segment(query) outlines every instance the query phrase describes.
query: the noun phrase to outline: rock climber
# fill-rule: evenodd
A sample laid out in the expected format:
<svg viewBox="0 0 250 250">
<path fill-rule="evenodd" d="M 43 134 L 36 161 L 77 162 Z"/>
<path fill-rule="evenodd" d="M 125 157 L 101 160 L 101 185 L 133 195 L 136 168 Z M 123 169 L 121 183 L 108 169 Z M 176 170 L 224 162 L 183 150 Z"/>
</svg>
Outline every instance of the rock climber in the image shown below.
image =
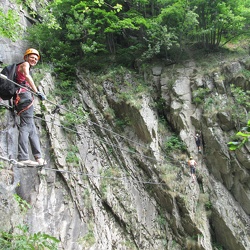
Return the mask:
<svg viewBox="0 0 250 250">
<path fill-rule="evenodd" d="M 198 152 L 201 153 L 201 138 L 200 134 L 199 135 L 198 133 L 194 136 L 195 140 L 198 150 Z"/>
<path fill-rule="evenodd" d="M 33 104 L 34 98 L 33 94 L 26 89 L 29 89 L 36 94 L 37 97 L 42 101 L 46 99 L 45 95 L 38 91 L 33 79 L 30 73 L 31 68 L 35 66 L 38 62 L 40 58 L 39 52 L 36 49 L 30 48 L 25 51 L 24 56 L 24 62 L 17 66 L 16 75 L 17 75 L 16 80 L 17 83 L 24 86 L 26 88 L 21 88 L 18 90 L 14 99 L 15 108 L 17 113 L 20 117 L 19 134 L 18 141 L 18 162 L 24 165 L 31 166 L 41 166 L 46 164 L 46 161 L 42 158 L 41 151 L 40 143 L 36 127 L 34 123 L 34 106 Z M 35 161 L 29 159 L 29 153 L 28 146 L 30 142 L 30 144 L 32 153 L 34 157 Z"/>
<path fill-rule="evenodd" d="M 193 183 L 196 179 L 196 174 L 195 176 L 196 172 L 196 169 L 197 163 L 193 158 L 192 156 L 189 158 L 188 165 L 190 168 L 190 169 L 192 180 Z"/>
</svg>

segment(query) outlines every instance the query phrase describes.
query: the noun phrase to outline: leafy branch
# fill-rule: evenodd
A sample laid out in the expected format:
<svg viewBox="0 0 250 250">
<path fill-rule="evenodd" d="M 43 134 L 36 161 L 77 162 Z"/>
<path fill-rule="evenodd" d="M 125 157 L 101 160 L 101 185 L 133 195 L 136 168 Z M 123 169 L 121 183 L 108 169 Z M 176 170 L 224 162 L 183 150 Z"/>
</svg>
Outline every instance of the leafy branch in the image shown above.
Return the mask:
<svg viewBox="0 0 250 250">
<path fill-rule="evenodd" d="M 30 234 L 28 232 L 28 227 L 25 225 L 20 225 L 16 227 L 20 230 L 20 233 L 12 233 L 6 232 L 4 231 L 0 232 L 0 249 L 11 250 L 18 250 L 22 249 L 29 250 L 42 250 L 46 249 L 50 250 L 54 250 L 58 249 L 57 245 L 60 241 L 56 238 L 47 234 L 39 232 L 38 233 Z"/>
<path fill-rule="evenodd" d="M 249 120 L 246 127 L 243 127 L 242 130 L 237 133 L 236 136 L 239 140 L 229 142 L 228 145 L 230 150 L 235 150 L 240 148 L 248 142 L 250 135 L 250 120 Z"/>
</svg>

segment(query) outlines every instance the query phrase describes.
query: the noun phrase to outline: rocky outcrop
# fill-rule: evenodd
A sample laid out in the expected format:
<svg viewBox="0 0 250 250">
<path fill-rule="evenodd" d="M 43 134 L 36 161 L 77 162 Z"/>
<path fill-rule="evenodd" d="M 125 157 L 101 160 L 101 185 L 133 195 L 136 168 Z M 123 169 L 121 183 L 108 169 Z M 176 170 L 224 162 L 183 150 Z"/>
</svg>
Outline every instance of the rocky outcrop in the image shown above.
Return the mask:
<svg viewBox="0 0 250 250">
<path fill-rule="evenodd" d="M 246 183 L 249 182 L 249 151 L 247 147 L 235 152 L 229 152 L 227 145 L 231 136 L 235 134 L 237 125 L 232 119 L 233 108 L 231 105 L 231 112 L 223 112 L 223 106 L 229 103 L 223 104 L 224 96 L 230 94 L 230 83 L 234 82 L 235 86 L 244 87 L 243 79 L 238 77 L 244 69 L 244 60 L 237 62 L 232 62 L 222 63 L 220 67 L 216 71 L 204 76 L 196 73 L 203 70 L 190 65 L 190 63 L 186 64 L 182 70 L 182 74 L 178 69 L 173 75 L 177 76 L 173 86 L 163 86 L 173 97 L 174 101 L 169 104 L 169 96 L 166 100 L 167 110 L 171 111 L 167 115 L 169 121 L 175 129 L 180 132 L 181 138 L 187 143 L 189 150 L 192 155 L 196 155 L 197 150 L 195 142 L 192 138 L 196 131 L 201 132 L 203 141 L 203 156 L 198 156 L 200 167 L 209 171 L 202 177 L 202 185 L 209 180 L 209 191 L 213 207 L 210 222 L 215 234 L 216 238 L 225 249 L 245 249 L 249 248 L 249 239 L 247 235 L 249 232 L 249 189 Z M 203 98 L 203 103 L 195 106 L 192 94 L 200 88 L 208 88 L 207 96 Z M 212 103 L 220 100 L 220 106 L 215 110 L 212 109 L 207 112 L 204 101 L 209 98 Z M 236 235 L 239 231 L 243 232 L 243 239 L 239 239 Z M 232 223 L 232 217 L 239 221 Z M 241 156 L 241 164 L 239 161 L 237 155 Z M 244 117 L 246 122 L 249 117 Z M 168 82 L 162 80 L 163 84 Z M 240 112 L 240 110 L 236 110 L 233 112 Z M 241 82 L 236 82 L 238 78 Z M 191 87 L 191 91 L 186 90 Z M 223 236 L 223 232 L 228 235 Z M 167 73 L 171 70 L 166 69 Z M 162 96 L 164 99 L 164 92 Z"/>
<path fill-rule="evenodd" d="M 101 93 L 90 72 L 79 73 L 78 93 L 71 102 L 71 111 L 61 105 L 59 112 L 55 112 L 55 104 L 60 102 L 59 96 L 44 102 L 45 111 L 42 123 L 47 125 L 42 128 L 40 118 L 37 123 L 48 165 L 41 170 L 20 168 L 14 165 L 12 170 L 19 185 L 8 184 L 2 188 L 2 194 L 10 194 L 16 193 L 32 206 L 23 217 L 23 222 L 27 221 L 31 232 L 43 231 L 61 239 L 60 245 L 62 249 L 177 249 L 213 249 L 214 242 L 228 249 L 249 249 L 249 225 L 248 148 L 243 149 L 234 153 L 229 151 L 226 144 L 230 136 L 235 130 L 230 119 L 223 119 L 221 115 L 210 117 L 205 114 L 203 106 L 193 103 L 192 91 L 207 84 L 202 76 L 194 75 L 196 65 L 192 62 L 185 67 L 177 69 L 175 81 L 169 86 L 168 68 L 162 67 L 158 72 L 157 82 L 161 89 L 161 98 L 166 98 L 166 116 L 169 123 L 178 133 L 187 146 L 188 152 L 196 157 L 199 165 L 198 184 L 192 183 L 186 165 L 187 155 L 182 159 L 172 158 L 180 168 L 173 171 L 169 166 L 173 165 L 163 155 L 162 134 L 159 129 L 158 115 L 151 104 L 158 95 L 141 95 L 137 104 L 119 97 L 119 93 L 128 92 L 132 89 L 121 88 L 122 82 L 116 85 L 117 78 L 103 81 Z M 16 156 L 16 147 L 10 147 L 8 142 L 16 140 L 17 130 L 11 126 L 13 122 L 11 114 L 5 113 L 9 120 L 1 125 L 9 135 L 1 133 L 2 148 L 1 155 Z M 80 106 L 89 114 L 87 122 L 81 117 L 70 131 L 63 120 L 68 112 L 75 112 Z M 48 73 L 38 88 L 47 94 L 53 93 L 54 80 Z M 198 156 L 193 134 L 198 130 L 203 134 L 203 154 Z M 122 128 L 116 124 L 114 116 L 124 121 Z M 12 223 L 7 228 L 18 225 L 11 212 L 10 216 Z M 207 85 L 214 91 L 212 78 L 205 76 L 209 81 Z M 126 80 L 135 84 L 132 74 Z M 113 117 L 107 115 L 107 110 L 113 110 Z M 37 101 L 37 114 L 42 114 Z M 12 185 L 11 192 L 6 188 Z M 214 124 L 209 119 L 215 119 Z M 216 96 L 221 95 L 215 91 Z"/>
</svg>

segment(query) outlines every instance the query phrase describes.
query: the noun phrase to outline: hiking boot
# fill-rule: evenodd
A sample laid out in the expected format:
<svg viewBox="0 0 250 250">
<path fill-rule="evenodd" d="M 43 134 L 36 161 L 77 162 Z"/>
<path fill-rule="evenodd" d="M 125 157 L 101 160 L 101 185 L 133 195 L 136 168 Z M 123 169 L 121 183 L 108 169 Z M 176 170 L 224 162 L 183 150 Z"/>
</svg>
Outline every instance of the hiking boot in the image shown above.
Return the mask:
<svg viewBox="0 0 250 250">
<path fill-rule="evenodd" d="M 19 161 L 19 163 L 25 166 L 38 166 L 39 165 L 38 162 L 30 160 L 22 160 L 24 161 Z"/>
<path fill-rule="evenodd" d="M 47 164 L 46 160 L 42 158 L 38 158 L 37 160 L 36 158 L 36 161 L 39 166 L 43 166 Z"/>
</svg>

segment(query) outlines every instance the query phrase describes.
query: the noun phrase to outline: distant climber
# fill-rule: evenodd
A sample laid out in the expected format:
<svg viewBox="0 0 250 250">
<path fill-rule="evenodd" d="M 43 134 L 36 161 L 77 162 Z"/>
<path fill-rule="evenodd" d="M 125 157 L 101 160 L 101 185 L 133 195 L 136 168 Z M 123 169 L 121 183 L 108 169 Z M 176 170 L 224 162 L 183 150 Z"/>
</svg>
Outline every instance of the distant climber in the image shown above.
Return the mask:
<svg viewBox="0 0 250 250">
<path fill-rule="evenodd" d="M 190 169 L 192 180 L 193 183 L 196 179 L 196 169 L 197 163 L 193 158 L 192 156 L 189 158 L 188 165 L 190 168 Z"/>
<path fill-rule="evenodd" d="M 196 133 L 195 137 L 194 135 L 195 140 L 198 150 L 199 153 L 201 153 L 201 137 L 199 133 Z"/>
<path fill-rule="evenodd" d="M 18 65 L 16 71 L 17 76 L 15 81 L 19 84 L 24 86 L 26 88 L 20 88 L 16 93 L 14 100 L 15 108 L 17 113 L 20 117 L 19 136 L 18 141 L 18 161 L 24 165 L 33 166 L 38 166 L 45 165 L 46 161 L 42 158 L 41 154 L 41 150 L 40 143 L 33 117 L 34 115 L 34 104 L 33 106 L 34 97 L 32 93 L 27 90 L 28 88 L 35 93 L 38 98 L 42 101 L 46 99 L 44 95 L 38 91 L 30 72 L 31 67 L 35 66 L 39 60 L 40 56 L 39 52 L 35 49 L 30 48 L 25 51 L 24 56 L 24 62 Z M 28 146 L 29 142 L 31 147 L 32 153 L 35 159 L 35 161 L 29 159 L 29 153 Z"/>
</svg>

